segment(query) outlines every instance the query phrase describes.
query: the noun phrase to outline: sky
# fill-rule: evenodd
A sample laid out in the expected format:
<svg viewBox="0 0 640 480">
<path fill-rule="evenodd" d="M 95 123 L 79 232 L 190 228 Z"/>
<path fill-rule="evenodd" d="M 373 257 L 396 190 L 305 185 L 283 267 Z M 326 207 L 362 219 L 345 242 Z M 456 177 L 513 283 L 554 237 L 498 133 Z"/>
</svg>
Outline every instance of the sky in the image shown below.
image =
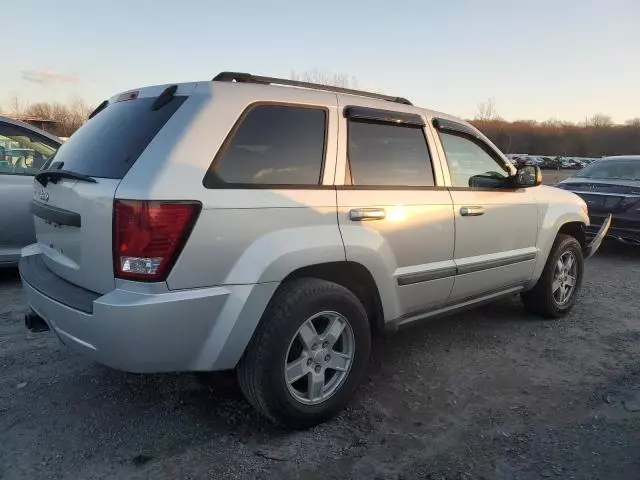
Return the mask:
<svg viewBox="0 0 640 480">
<path fill-rule="evenodd" d="M 597 112 L 609 115 L 618 123 L 640 116 L 640 0 L 449 0 L 445 2 L 421 0 L 369 1 L 351 0 L 295 1 L 117 0 L 99 1 L 73 0 L 24 0 L 8 2 L 2 7 L 4 60 L 0 78 L 0 106 L 9 111 L 16 95 L 23 104 L 39 101 L 67 101 L 77 96 L 94 105 L 120 91 L 148 85 L 211 79 L 217 73 L 224 70 L 283 77 L 313 69 L 330 74 L 344 74 L 357 80 L 357 87 L 409 98 L 416 105 L 472 119 L 480 104 L 492 98 L 498 115 L 508 120 L 524 119 L 581 121 Z"/>
</svg>

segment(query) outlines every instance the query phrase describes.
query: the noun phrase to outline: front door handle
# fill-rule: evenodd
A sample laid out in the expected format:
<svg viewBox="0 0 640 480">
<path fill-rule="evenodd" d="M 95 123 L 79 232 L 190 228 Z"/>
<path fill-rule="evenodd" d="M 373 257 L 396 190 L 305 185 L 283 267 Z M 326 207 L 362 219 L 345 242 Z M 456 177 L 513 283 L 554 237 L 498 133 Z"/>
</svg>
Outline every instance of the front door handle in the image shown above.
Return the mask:
<svg viewBox="0 0 640 480">
<path fill-rule="evenodd" d="M 460 208 L 460 214 L 463 216 L 479 216 L 484 214 L 485 212 L 484 208 L 480 206 L 464 206 Z"/>
<path fill-rule="evenodd" d="M 357 221 L 380 220 L 386 218 L 386 211 L 382 208 L 361 208 L 359 209 L 351 209 L 349 212 L 349 219 L 353 221 Z"/>
</svg>

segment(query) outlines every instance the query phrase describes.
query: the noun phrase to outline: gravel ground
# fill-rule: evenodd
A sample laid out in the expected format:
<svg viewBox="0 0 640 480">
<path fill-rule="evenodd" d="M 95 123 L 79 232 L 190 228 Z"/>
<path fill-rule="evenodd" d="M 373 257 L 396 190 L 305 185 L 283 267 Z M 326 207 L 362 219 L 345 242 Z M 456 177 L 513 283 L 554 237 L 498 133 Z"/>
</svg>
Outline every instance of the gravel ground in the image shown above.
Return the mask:
<svg viewBox="0 0 640 480">
<path fill-rule="evenodd" d="M 306 479 L 351 478 L 374 479 L 536 479 L 540 478 L 613 479 L 640 479 L 640 251 L 610 243 L 587 264 L 585 286 L 573 314 L 560 321 L 544 321 L 524 313 L 515 297 L 476 310 L 424 324 L 375 341 L 370 371 L 349 409 L 333 421 L 303 433 L 280 431 L 256 415 L 240 396 L 234 382 L 216 376 L 213 388 L 190 374 L 140 376 L 109 370 L 64 350 L 50 333 L 32 334 L 23 329 L 19 281 L 15 272 L 0 271 L 0 479 L 104 479 L 147 478 L 160 479 L 251 478 Z"/>
</svg>

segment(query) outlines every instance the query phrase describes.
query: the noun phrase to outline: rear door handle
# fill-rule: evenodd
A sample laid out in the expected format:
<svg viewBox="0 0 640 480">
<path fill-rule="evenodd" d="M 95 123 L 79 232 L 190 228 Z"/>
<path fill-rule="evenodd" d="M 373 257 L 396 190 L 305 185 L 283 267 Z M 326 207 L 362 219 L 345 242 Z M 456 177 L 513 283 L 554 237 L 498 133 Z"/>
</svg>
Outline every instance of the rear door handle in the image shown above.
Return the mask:
<svg viewBox="0 0 640 480">
<path fill-rule="evenodd" d="M 463 216 L 479 216 L 484 214 L 485 212 L 484 208 L 480 206 L 464 206 L 460 208 L 460 214 Z"/>
<path fill-rule="evenodd" d="M 349 212 L 349 219 L 354 221 L 380 220 L 386 218 L 386 211 L 382 208 L 361 208 L 359 209 L 351 209 Z"/>
</svg>

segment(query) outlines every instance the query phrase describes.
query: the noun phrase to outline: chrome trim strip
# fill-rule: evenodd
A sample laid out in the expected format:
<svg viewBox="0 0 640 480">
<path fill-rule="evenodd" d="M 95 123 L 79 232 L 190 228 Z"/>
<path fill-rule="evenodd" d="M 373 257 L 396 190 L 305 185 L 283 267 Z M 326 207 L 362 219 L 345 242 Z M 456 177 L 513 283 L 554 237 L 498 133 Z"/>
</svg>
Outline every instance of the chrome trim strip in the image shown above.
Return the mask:
<svg viewBox="0 0 640 480">
<path fill-rule="evenodd" d="M 459 265 L 457 268 L 457 275 L 461 275 L 475 272 L 488 269 L 500 267 L 523 262 L 533 260 L 536 258 L 536 253 L 533 252 L 529 253 L 525 253 L 505 258 L 483 260 L 464 265 Z"/>
<path fill-rule="evenodd" d="M 495 254 L 489 259 L 484 258 L 470 257 L 472 260 L 467 263 L 463 263 L 470 258 L 461 259 L 462 264 L 456 264 L 452 261 L 448 261 L 436 262 L 432 264 L 421 265 L 399 269 L 403 272 L 396 275 L 398 285 L 403 286 L 451 277 L 457 275 L 461 275 L 524 262 L 534 260 L 537 254 L 537 249 L 534 251 L 527 251 L 508 256 L 503 256 L 496 258 Z"/>
<path fill-rule="evenodd" d="M 398 285 L 402 286 L 434 280 L 455 276 L 457 272 L 457 268 L 453 266 L 451 267 L 447 267 L 436 269 L 429 271 L 409 274 L 398 277 L 397 281 Z"/>
</svg>

